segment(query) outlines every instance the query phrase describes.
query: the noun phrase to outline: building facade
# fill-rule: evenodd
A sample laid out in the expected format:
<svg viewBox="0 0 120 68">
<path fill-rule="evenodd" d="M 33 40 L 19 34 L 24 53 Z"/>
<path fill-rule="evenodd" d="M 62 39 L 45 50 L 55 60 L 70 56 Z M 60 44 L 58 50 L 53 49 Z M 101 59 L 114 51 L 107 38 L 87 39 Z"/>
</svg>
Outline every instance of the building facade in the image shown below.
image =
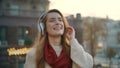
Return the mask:
<svg viewBox="0 0 120 68">
<path fill-rule="evenodd" d="M 0 62 L 0 68 L 23 68 L 23 65 L 25 61 L 26 52 L 27 53 L 29 48 L 34 41 L 36 37 L 38 31 L 37 26 L 37 22 L 40 15 L 45 12 L 49 9 L 49 3 L 51 3 L 47 0 L 0 0 L 0 60 L 3 62 Z M 76 37 L 81 45 L 82 43 L 83 45 L 82 28 L 82 21 L 81 14 L 76 14 L 76 17 L 67 17 L 67 19 L 70 25 L 74 27 L 76 32 Z"/>
<path fill-rule="evenodd" d="M 0 55 L 0 60 L 2 60 L 2 62 L 0 62 L 0 68 L 23 68 L 24 61 L 25 59 L 25 54 L 24 54 L 30 46 L 26 46 L 29 45 L 31 45 L 33 42 L 37 34 L 37 22 L 38 18 L 41 14 L 49 9 L 49 3 L 51 3 L 47 0 L 0 0 L 0 52 L 1 50 Z M 22 51 L 20 50 L 24 49 L 24 52 L 21 53 L 20 51 Z M 9 62 L 6 62 L 7 61 Z"/>
<path fill-rule="evenodd" d="M 108 21 L 106 23 L 106 36 L 108 37 L 99 37 L 99 40 L 102 44 L 103 51 L 102 49 L 101 52 L 98 52 L 95 59 L 96 61 L 94 62 L 102 64 L 103 66 L 107 66 L 108 68 L 109 64 L 109 60 L 106 54 L 107 54 L 108 49 L 110 48 L 114 49 L 114 50 L 116 54 L 113 58 L 112 56 L 112 66 L 111 64 L 112 68 L 119 68 L 120 66 L 119 67 L 120 59 L 120 21 L 116 21 L 108 19 Z"/>
<path fill-rule="evenodd" d="M 82 44 L 83 44 L 83 33 L 82 22 L 82 18 L 80 13 L 77 13 L 75 18 L 73 15 L 67 16 L 68 23 L 71 25 L 69 26 L 71 26 L 75 29 L 75 33 L 76 35 L 75 36 L 79 43 Z"/>
</svg>

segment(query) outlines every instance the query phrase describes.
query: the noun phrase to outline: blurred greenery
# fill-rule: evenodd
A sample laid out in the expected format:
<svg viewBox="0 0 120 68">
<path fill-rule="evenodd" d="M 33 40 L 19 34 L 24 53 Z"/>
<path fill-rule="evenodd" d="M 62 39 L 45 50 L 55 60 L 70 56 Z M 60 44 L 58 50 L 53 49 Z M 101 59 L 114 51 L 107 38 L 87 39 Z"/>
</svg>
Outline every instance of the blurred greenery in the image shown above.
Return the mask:
<svg viewBox="0 0 120 68">
<path fill-rule="evenodd" d="M 112 48 L 108 48 L 106 55 L 109 60 L 109 68 L 111 68 L 112 63 L 112 59 L 116 54 L 115 50 Z"/>
</svg>

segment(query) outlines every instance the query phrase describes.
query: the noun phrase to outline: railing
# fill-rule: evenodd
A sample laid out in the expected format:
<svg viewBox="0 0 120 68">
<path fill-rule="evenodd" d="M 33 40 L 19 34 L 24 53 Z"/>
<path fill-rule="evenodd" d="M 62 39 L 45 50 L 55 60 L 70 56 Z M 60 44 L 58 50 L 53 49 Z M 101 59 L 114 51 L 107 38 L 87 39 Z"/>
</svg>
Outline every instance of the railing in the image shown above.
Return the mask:
<svg viewBox="0 0 120 68">
<path fill-rule="evenodd" d="M 14 9 L 3 9 L 1 10 L 0 11 L 0 16 L 13 16 L 26 17 L 37 17 L 42 13 L 45 11 L 32 10 L 28 10 Z"/>
</svg>

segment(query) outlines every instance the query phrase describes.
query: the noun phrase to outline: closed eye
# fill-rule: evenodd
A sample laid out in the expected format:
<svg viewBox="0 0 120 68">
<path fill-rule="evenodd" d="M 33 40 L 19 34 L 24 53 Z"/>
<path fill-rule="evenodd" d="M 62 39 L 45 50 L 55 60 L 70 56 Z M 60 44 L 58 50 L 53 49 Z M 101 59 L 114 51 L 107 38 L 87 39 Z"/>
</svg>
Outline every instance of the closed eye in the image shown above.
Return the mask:
<svg viewBox="0 0 120 68">
<path fill-rule="evenodd" d="M 55 22 L 57 19 L 55 18 L 51 18 L 50 17 L 49 22 Z M 63 21 L 60 17 L 59 19 L 58 17 L 58 21 L 62 22 Z"/>
<path fill-rule="evenodd" d="M 60 18 L 57 19 L 61 22 L 64 21 Z"/>
<path fill-rule="evenodd" d="M 49 22 L 54 22 L 55 20 L 55 18 L 50 18 Z"/>
</svg>

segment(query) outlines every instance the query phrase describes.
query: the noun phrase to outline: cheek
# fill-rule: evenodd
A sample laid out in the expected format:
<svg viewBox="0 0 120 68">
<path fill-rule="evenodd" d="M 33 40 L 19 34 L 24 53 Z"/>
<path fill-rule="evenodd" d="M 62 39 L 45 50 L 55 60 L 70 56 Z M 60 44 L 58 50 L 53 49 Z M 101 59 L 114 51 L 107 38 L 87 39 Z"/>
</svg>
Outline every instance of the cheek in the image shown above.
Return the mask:
<svg viewBox="0 0 120 68">
<path fill-rule="evenodd" d="M 46 28 L 47 32 L 50 33 L 52 29 L 52 25 L 48 24 L 47 23 Z"/>
</svg>

